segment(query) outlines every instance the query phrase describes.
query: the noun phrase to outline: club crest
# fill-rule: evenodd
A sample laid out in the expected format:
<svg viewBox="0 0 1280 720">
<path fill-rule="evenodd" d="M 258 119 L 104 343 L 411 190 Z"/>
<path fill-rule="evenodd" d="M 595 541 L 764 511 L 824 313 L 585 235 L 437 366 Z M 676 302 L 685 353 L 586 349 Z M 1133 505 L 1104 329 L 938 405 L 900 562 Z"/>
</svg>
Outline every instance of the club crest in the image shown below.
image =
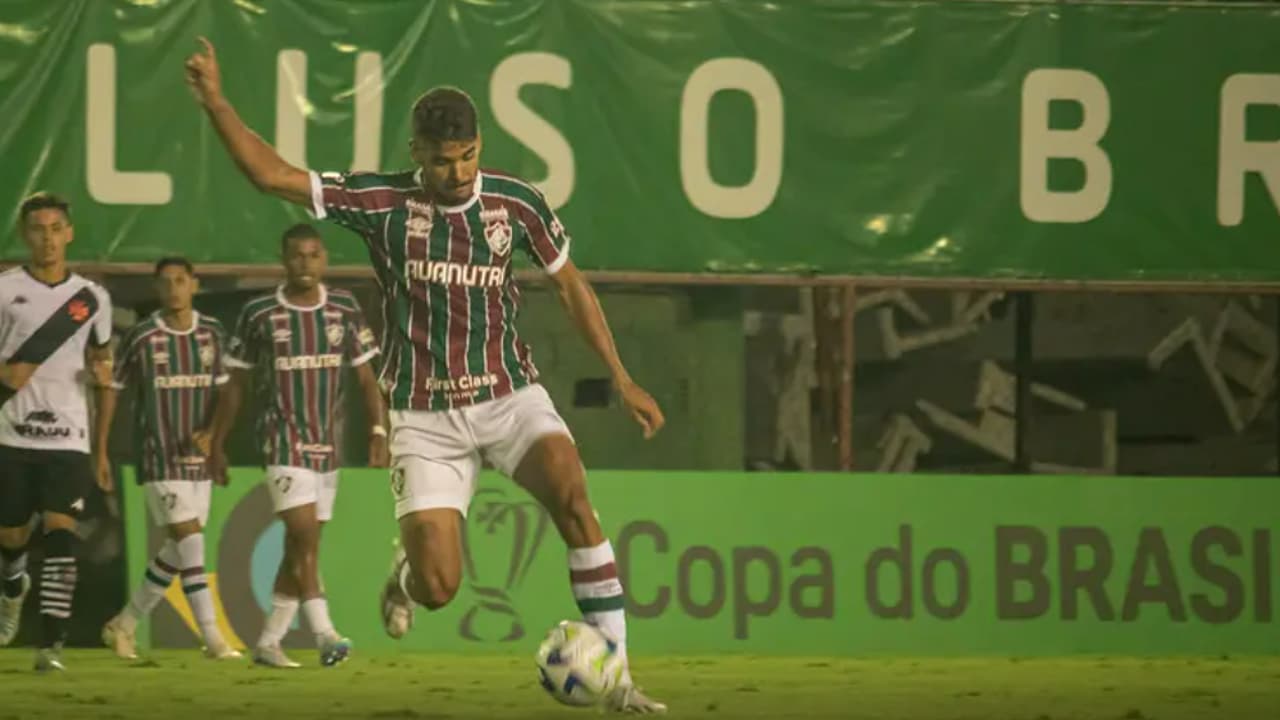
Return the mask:
<svg viewBox="0 0 1280 720">
<path fill-rule="evenodd" d="M 345 335 L 345 331 L 342 325 L 338 324 L 329 324 L 326 328 L 326 335 L 330 344 L 334 346 L 340 345 Z"/>
<path fill-rule="evenodd" d="M 513 239 L 513 231 L 510 223 L 508 210 L 504 206 L 490 209 L 482 210 L 479 214 L 480 220 L 484 225 L 483 230 L 485 239 L 492 252 L 497 255 L 504 255 L 508 253 Z"/>
</svg>

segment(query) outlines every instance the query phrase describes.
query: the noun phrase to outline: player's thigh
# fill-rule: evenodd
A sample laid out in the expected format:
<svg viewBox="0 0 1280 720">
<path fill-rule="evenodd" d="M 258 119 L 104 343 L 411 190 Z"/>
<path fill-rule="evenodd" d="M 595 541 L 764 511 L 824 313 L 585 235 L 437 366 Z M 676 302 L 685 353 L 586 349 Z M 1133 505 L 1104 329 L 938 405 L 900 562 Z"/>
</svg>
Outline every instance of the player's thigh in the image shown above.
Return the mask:
<svg viewBox="0 0 1280 720">
<path fill-rule="evenodd" d="M 317 474 L 318 484 L 316 507 L 316 514 L 320 524 L 332 520 L 339 486 L 339 474 L 336 470 L 331 472 Z"/>
<path fill-rule="evenodd" d="M 94 483 L 89 454 L 70 451 L 41 451 L 45 454 L 40 465 L 40 495 L 39 508 L 42 514 L 45 533 L 57 529 L 74 529 L 78 519 L 84 512 L 88 494 Z"/>
<path fill-rule="evenodd" d="M 442 602 L 446 602 L 456 591 L 461 582 L 462 568 L 462 527 L 465 519 L 461 511 L 452 507 L 437 507 L 412 512 L 400 517 L 401 541 L 406 553 L 412 574 L 425 584 L 431 594 Z"/>
<path fill-rule="evenodd" d="M 27 463 L 27 453 L 20 449 L 0 445 L 0 543 L 10 547 L 24 544 L 29 534 L 32 518 L 38 513 L 40 496 L 38 482 L 40 478 L 36 477 L 33 469 Z"/>
<path fill-rule="evenodd" d="M 322 483 L 320 474 L 306 468 L 286 466 L 267 466 L 265 476 L 265 480 L 272 503 L 272 511 L 280 516 L 287 511 L 307 505 L 315 505 L 320 501 Z"/>
<path fill-rule="evenodd" d="M 424 511 L 442 509 L 454 510 L 465 518 L 474 493 L 481 462 L 477 446 L 460 412 L 414 412 L 396 411 L 391 414 L 392 429 L 391 436 L 392 466 L 390 476 L 391 488 L 395 501 L 395 514 L 398 519 Z"/>
<path fill-rule="evenodd" d="M 190 528 L 195 525 L 197 533 L 207 521 L 211 499 L 211 483 L 207 481 L 175 480 L 158 480 L 144 483 L 143 490 L 151 517 L 157 526 L 168 528 L 181 528 L 170 533 L 183 532 L 182 537 L 191 534 Z"/>
<path fill-rule="evenodd" d="M 567 436 L 552 434 L 539 437 L 524 454 L 519 464 L 511 476 L 516 483 L 530 493 L 549 513 L 563 534 L 573 528 L 573 539 L 581 541 L 580 535 L 584 533 L 593 537 L 596 533 L 594 515 L 586 487 L 585 472 L 576 446 Z"/>
<path fill-rule="evenodd" d="M 549 499 L 558 492 L 576 488 L 585 482 L 579 454 L 569 429 L 542 385 L 534 384 L 485 406 L 475 420 L 478 435 L 483 439 L 484 455 L 499 471 L 515 480 L 540 499 Z"/>
<path fill-rule="evenodd" d="M 308 566 L 318 553 L 321 523 L 317 517 L 317 505 L 312 503 L 292 507 L 278 513 L 285 530 L 284 546 L 286 563 L 304 562 Z M 306 569 L 303 573 L 310 573 Z"/>
</svg>

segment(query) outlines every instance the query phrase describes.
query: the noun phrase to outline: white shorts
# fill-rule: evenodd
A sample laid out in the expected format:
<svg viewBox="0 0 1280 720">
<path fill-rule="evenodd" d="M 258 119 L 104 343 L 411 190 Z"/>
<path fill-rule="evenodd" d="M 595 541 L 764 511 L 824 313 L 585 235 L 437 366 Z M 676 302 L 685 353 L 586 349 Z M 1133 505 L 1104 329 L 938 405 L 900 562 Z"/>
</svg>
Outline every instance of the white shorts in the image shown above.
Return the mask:
<svg viewBox="0 0 1280 720">
<path fill-rule="evenodd" d="M 550 397 L 542 385 L 532 384 L 496 400 L 446 411 L 391 411 L 390 416 L 391 429 L 390 450 L 392 458 L 392 490 L 396 500 L 396 518 L 425 509 L 455 508 L 465 517 L 475 489 L 482 458 L 508 477 L 512 477 L 524 455 L 536 441 L 547 435 L 560 434 L 572 438 L 567 426 L 556 410 Z"/>
<path fill-rule="evenodd" d="M 331 521 L 338 485 L 338 475 L 337 471 L 322 473 L 303 468 L 284 466 L 267 466 L 265 480 L 271 497 L 274 513 L 279 513 L 292 508 L 315 503 L 317 519 L 323 522 Z"/>
<path fill-rule="evenodd" d="M 197 520 L 202 527 L 206 524 L 210 509 L 212 482 L 208 481 L 174 480 L 159 480 L 145 483 L 143 487 L 151 516 L 156 525 L 163 527 L 193 520 Z"/>
</svg>

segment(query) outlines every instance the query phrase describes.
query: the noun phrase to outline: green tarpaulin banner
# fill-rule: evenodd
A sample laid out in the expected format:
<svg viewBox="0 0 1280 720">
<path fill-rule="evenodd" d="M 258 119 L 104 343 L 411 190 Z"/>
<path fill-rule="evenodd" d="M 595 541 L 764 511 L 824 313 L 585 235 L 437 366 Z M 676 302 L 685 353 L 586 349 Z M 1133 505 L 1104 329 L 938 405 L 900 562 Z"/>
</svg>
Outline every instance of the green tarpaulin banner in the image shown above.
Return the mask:
<svg viewBox="0 0 1280 720">
<path fill-rule="evenodd" d="M 12 217 L 21 196 L 39 187 L 64 192 L 76 202 L 78 260 L 140 262 L 180 251 L 203 263 L 273 263 L 280 231 L 304 212 L 258 195 L 239 177 L 183 85 L 182 62 L 202 33 L 218 45 L 228 94 L 248 122 L 293 162 L 320 170 L 403 168 L 408 162 L 408 107 L 422 91 L 441 83 L 470 91 L 483 111 L 485 164 L 527 176 L 541 186 L 573 235 L 576 261 L 588 269 L 681 272 L 825 273 L 888 276 L 1109 280 L 1280 281 L 1280 10 L 1264 6 L 1160 3 L 895 2 L 806 0 L 784 2 L 386 0 L 379 2 L 10 0 L 0 10 L 1 205 Z M 333 262 L 358 266 L 368 261 L 358 239 L 334 229 Z M 6 234 L 3 256 L 21 256 L 17 236 Z"/>
<path fill-rule="evenodd" d="M 1280 654 L 1276 615 L 1280 602 L 1280 484 L 1273 478 L 1128 478 L 1085 476 L 945 476 L 601 471 L 588 474 L 592 498 L 615 549 L 629 613 L 629 638 L 635 653 L 845 655 Z M 484 474 L 465 526 L 463 584 L 453 603 L 441 611 L 419 614 L 414 631 L 397 644 L 383 633 L 376 608 L 397 532 L 388 470 L 344 470 L 333 519 L 325 530 L 320 560 L 335 624 L 361 648 L 449 652 L 531 652 L 553 623 L 577 616 L 569 586 L 565 548 L 547 517 L 525 492 L 495 474 Z M 258 469 L 234 470 L 230 488 L 217 489 L 207 532 L 207 567 L 231 636 L 252 645 L 260 632 L 284 538 Z M 125 484 L 131 586 L 137 584 L 164 531 L 148 527 L 140 487 Z M 177 584 L 152 623 L 152 643 L 162 647 L 192 647 L 194 626 Z M 310 635 L 300 628 L 287 639 L 294 647 L 311 647 Z"/>
</svg>

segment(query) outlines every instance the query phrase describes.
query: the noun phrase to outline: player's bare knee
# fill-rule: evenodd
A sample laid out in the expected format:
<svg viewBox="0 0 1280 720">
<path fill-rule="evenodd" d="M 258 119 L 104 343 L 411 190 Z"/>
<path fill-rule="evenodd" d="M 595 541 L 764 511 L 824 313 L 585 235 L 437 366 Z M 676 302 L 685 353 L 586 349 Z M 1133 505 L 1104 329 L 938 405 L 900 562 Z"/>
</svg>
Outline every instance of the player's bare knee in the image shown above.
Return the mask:
<svg viewBox="0 0 1280 720">
<path fill-rule="evenodd" d="M 202 527 L 198 520 L 192 520 L 173 524 L 168 526 L 168 534 L 175 542 L 200 533 L 202 532 Z"/>
<path fill-rule="evenodd" d="M 72 516 L 61 513 L 49 512 L 45 512 L 42 518 L 42 522 L 45 534 L 55 530 L 63 530 L 74 531 L 76 528 L 76 519 Z"/>
<path fill-rule="evenodd" d="M 554 519 L 560 522 L 572 522 L 580 524 L 588 524 L 594 520 L 594 512 L 584 484 L 579 483 L 571 483 L 556 488 L 552 501 L 547 508 L 548 512 L 552 514 Z"/>
<path fill-rule="evenodd" d="M 319 533 L 313 529 L 299 528 L 286 533 L 285 543 L 287 555 L 296 561 L 309 557 L 313 558 L 318 553 Z"/>
<path fill-rule="evenodd" d="M 30 537 L 31 528 L 30 524 L 25 526 L 5 527 L 0 528 L 0 547 L 11 549 L 16 549 L 25 547 Z"/>
</svg>

